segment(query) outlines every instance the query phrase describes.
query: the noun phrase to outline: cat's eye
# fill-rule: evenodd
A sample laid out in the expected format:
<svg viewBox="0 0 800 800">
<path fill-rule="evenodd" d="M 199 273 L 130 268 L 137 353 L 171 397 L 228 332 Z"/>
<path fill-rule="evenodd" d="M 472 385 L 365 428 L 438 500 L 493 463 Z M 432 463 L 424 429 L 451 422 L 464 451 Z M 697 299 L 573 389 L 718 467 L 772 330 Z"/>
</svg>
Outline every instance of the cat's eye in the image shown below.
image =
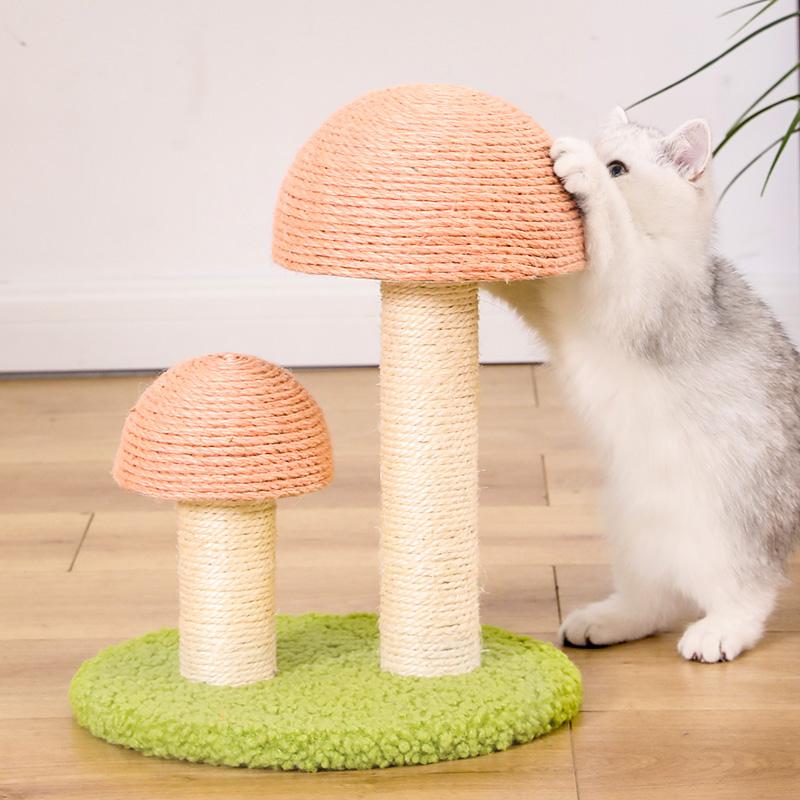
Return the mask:
<svg viewBox="0 0 800 800">
<path fill-rule="evenodd" d="M 628 169 L 626 165 L 622 162 L 618 160 L 615 160 L 608 163 L 607 167 L 610 174 L 612 178 L 616 178 L 628 173 Z"/>
</svg>

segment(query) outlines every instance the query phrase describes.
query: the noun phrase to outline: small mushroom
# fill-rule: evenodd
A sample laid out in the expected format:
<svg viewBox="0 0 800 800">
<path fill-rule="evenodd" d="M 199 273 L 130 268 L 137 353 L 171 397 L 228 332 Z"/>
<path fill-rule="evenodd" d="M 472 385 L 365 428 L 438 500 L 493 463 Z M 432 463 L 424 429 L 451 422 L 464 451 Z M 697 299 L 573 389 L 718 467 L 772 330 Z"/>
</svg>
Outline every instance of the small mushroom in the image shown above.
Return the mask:
<svg viewBox="0 0 800 800">
<path fill-rule="evenodd" d="M 442 85 L 410 85 L 367 94 L 334 114 L 300 150 L 284 181 L 275 213 L 273 258 L 284 267 L 301 272 L 378 279 L 382 282 L 381 389 L 381 578 L 380 623 L 382 668 L 397 674 L 428 676 L 466 673 L 480 665 L 478 557 L 478 282 L 519 280 L 576 271 L 584 267 L 583 233 L 579 211 L 552 171 L 549 136 L 532 119 L 507 102 L 467 88 Z"/>
<path fill-rule="evenodd" d="M 233 687 L 267 679 L 276 674 L 276 640 L 274 611 L 276 499 L 310 492 L 326 486 L 332 478 L 332 455 L 328 431 L 319 406 L 287 370 L 252 356 L 224 353 L 190 359 L 163 373 L 145 390 L 127 417 L 112 473 L 119 486 L 153 497 L 177 501 L 178 519 L 179 647 L 181 675 L 189 680 Z"/>
</svg>

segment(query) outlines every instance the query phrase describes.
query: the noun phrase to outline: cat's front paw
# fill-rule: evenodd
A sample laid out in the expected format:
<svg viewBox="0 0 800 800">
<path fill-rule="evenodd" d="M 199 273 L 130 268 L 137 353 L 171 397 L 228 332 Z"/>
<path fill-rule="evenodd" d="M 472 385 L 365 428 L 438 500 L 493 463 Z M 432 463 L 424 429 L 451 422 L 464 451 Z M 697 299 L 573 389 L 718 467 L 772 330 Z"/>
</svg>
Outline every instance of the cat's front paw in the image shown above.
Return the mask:
<svg viewBox="0 0 800 800">
<path fill-rule="evenodd" d="M 678 644 L 678 651 L 685 659 L 707 663 L 715 663 L 733 660 L 745 650 L 753 647 L 761 636 L 761 628 L 743 621 L 718 617 L 708 616 L 688 626 Z"/>
<path fill-rule="evenodd" d="M 603 601 L 592 603 L 569 614 L 559 629 L 559 637 L 562 644 L 578 647 L 604 646 L 642 638 L 654 632 L 654 625 L 636 609 L 627 606 L 619 596 L 613 595 Z"/>
<path fill-rule="evenodd" d="M 567 192 L 574 196 L 579 202 L 587 199 L 600 187 L 606 175 L 605 169 L 599 160 L 593 148 L 588 142 L 576 138 L 564 137 L 556 140 L 549 151 L 554 163 L 553 167 L 555 174 L 559 177 Z"/>
</svg>

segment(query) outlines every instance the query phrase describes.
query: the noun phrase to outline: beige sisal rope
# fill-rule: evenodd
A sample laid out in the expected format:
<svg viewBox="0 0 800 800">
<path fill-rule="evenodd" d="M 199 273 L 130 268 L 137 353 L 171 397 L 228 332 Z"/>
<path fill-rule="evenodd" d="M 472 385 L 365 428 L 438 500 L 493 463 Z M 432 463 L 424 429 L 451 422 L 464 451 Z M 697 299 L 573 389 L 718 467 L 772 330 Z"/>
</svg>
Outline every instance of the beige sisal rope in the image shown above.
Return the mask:
<svg viewBox="0 0 800 800">
<path fill-rule="evenodd" d="M 384 670 L 403 675 L 434 676 L 467 673 L 480 665 L 480 649 L 477 518 L 478 514 L 477 460 L 478 456 L 478 313 L 476 284 L 444 285 L 383 282 L 382 287 L 381 452 L 382 513 L 381 520 L 381 665 Z"/>
<path fill-rule="evenodd" d="M 178 571 L 180 610 L 180 672 L 185 679 L 223 686 L 238 686 L 270 678 L 276 673 L 276 642 L 274 612 L 275 520 L 275 501 L 231 504 L 178 503 Z"/>
</svg>

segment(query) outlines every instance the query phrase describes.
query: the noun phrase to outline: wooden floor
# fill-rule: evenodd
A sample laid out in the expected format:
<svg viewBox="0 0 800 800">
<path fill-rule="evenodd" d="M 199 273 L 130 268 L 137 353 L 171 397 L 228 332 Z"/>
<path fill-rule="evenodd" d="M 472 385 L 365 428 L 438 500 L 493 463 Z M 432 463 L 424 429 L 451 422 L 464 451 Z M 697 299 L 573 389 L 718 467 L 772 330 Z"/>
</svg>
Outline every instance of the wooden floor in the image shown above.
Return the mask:
<svg viewBox="0 0 800 800">
<path fill-rule="evenodd" d="M 611 649 L 569 652 L 585 675 L 585 706 L 575 723 L 537 742 L 483 758 L 430 766 L 358 773 L 282 774 L 159 761 L 97 741 L 71 721 L 65 691 L 79 663 L 110 643 L 176 622 L 174 528 L 169 506 L 117 490 L 108 474 L 122 419 L 149 378 L 102 377 L 0 382 L 0 798 L 156 799 L 161 798 L 427 798 L 667 800 L 678 798 L 799 798 L 800 787 L 800 564 L 792 564 L 795 582 L 785 590 L 762 645 L 731 664 L 687 664 L 675 654 L 676 632 Z M 565 412 L 548 372 L 538 367 L 485 367 L 482 373 L 482 569 L 484 621 L 552 640 L 563 613 L 608 591 L 607 553 L 597 512 L 598 473 L 571 416 Z M 337 463 L 337 481 L 324 492 L 280 504 L 279 604 L 281 612 L 375 610 L 378 483 L 375 370 L 300 371 L 300 377 L 321 403 L 331 426 Z"/>
</svg>

